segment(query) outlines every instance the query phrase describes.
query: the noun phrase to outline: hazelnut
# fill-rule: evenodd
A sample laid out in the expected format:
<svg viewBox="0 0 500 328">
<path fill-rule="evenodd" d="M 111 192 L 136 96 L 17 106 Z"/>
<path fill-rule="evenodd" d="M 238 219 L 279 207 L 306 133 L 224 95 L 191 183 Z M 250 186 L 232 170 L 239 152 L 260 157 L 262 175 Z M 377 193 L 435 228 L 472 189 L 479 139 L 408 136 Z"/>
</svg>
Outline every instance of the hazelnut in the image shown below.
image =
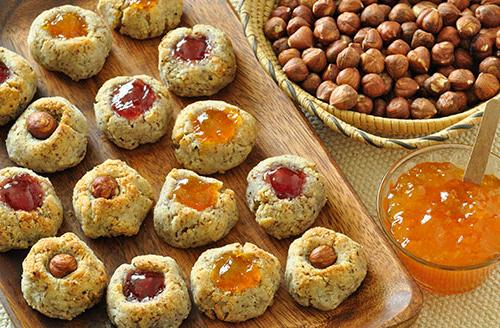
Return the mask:
<svg viewBox="0 0 500 328">
<path fill-rule="evenodd" d="M 496 4 L 485 4 L 478 7 L 475 11 L 475 16 L 480 22 L 483 27 L 496 27 L 500 26 L 500 6 Z"/>
<path fill-rule="evenodd" d="M 428 119 L 433 117 L 437 114 L 437 110 L 434 104 L 429 100 L 425 98 L 416 98 L 411 104 L 410 109 L 410 113 L 412 118 L 417 119 Z"/>
<path fill-rule="evenodd" d="M 312 10 L 315 16 L 317 17 L 332 16 L 336 9 L 336 3 L 332 0 L 317 0 L 313 5 Z"/>
<path fill-rule="evenodd" d="M 339 70 L 336 64 L 328 64 L 327 68 L 324 71 L 322 75 L 322 80 L 326 81 L 328 80 L 332 81 L 336 81 L 337 75 L 338 77 Z"/>
<path fill-rule="evenodd" d="M 37 111 L 29 114 L 27 118 L 27 130 L 34 138 L 43 140 L 49 138 L 57 128 L 58 124 L 55 118 L 48 112 Z"/>
<path fill-rule="evenodd" d="M 309 48 L 313 46 L 313 34 L 312 30 L 308 27 L 306 26 L 301 26 L 295 33 L 290 36 L 289 35 L 288 44 L 291 48 L 295 48 L 301 50 Z"/>
<path fill-rule="evenodd" d="M 495 40 L 496 44 L 495 42 L 497 50 L 500 49 L 500 29 L 499 29 L 496 34 Z M 497 51 L 497 56 L 499 56 L 498 53 Z"/>
<path fill-rule="evenodd" d="M 439 73 L 434 73 L 432 76 L 427 79 L 424 83 L 424 87 L 430 94 L 435 95 L 439 95 L 449 90 L 450 88 L 450 84 L 447 78 L 443 74 Z"/>
<path fill-rule="evenodd" d="M 360 16 L 361 23 L 366 26 L 375 27 L 376 27 L 384 21 L 384 13 L 381 9 L 379 5 L 375 3 L 371 3 L 373 4 L 368 5 L 362 12 Z"/>
<path fill-rule="evenodd" d="M 466 90 L 472 87 L 474 83 L 475 79 L 475 77 L 473 73 L 469 70 L 465 69 L 456 69 L 449 74 L 448 79 L 450 83 L 452 89 L 459 91 Z"/>
<path fill-rule="evenodd" d="M 439 65 L 445 66 L 446 65 L 450 65 L 454 60 L 454 48 L 452 43 L 447 41 L 446 41 L 435 44 L 432 48 L 431 55 L 433 63 Z"/>
<path fill-rule="evenodd" d="M 307 66 L 304 61 L 300 58 L 292 58 L 284 65 L 283 70 L 288 78 L 292 81 L 295 82 L 300 82 L 304 80 L 305 80 L 309 73 Z"/>
<path fill-rule="evenodd" d="M 416 22 L 419 27 L 424 30 L 430 33 L 436 34 L 440 31 L 443 26 L 443 21 L 440 15 L 438 10 L 433 8 L 427 8 L 422 11 L 417 18 Z"/>
<path fill-rule="evenodd" d="M 397 54 L 405 55 L 406 56 L 407 54 L 411 49 L 409 45 L 404 41 L 401 39 L 399 39 L 394 41 L 389 45 L 387 49 L 387 53 L 388 55 Z"/>
<path fill-rule="evenodd" d="M 442 42 L 446 41 L 451 42 L 454 47 L 458 47 L 460 43 L 460 37 L 458 31 L 455 27 L 449 26 L 445 26 L 439 33 L 437 37 L 437 42 Z"/>
<path fill-rule="evenodd" d="M 372 98 L 381 97 L 386 91 L 386 86 L 385 82 L 379 74 L 370 73 L 363 76 L 361 80 L 363 94 Z"/>
<path fill-rule="evenodd" d="M 376 29 L 372 28 L 368 30 L 366 35 L 363 41 L 362 42 L 362 47 L 364 50 L 372 48 L 378 49 L 382 49 L 383 43 L 383 41 L 379 33 Z"/>
<path fill-rule="evenodd" d="M 479 71 L 483 73 L 490 73 L 494 75 L 499 79 L 500 77 L 500 59 L 497 57 L 491 56 L 482 60 L 479 66 Z"/>
<path fill-rule="evenodd" d="M 358 95 L 358 100 L 354 108 L 354 110 L 360 113 L 369 114 L 372 112 L 373 108 L 373 100 L 370 98 L 363 95 Z"/>
<path fill-rule="evenodd" d="M 78 268 L 78 264 L 74 256 L 67 254 L 57 254 L 50 260 L 49 265 L 49 272 L 56 278 L 62 278 L 73 272 Z"/>
<path fill-rule="evenodd" d="M 288 7 L 284 6 L 278 6 L 278 7 L 274 9 L 271 13 L 271 17 L 278 17 L 282 19 L 286 22 L 287 22 L 290 20 L 292 13 L 292 9 Z"/>
<path fill-rule="evenodd" d="M 472 38 L 470 47 L 470 51 L 476 59 L 481 60 L 493 54 L 494 42 L 488 35 L 480 33 Z"/>
<path fill-rule="evenodd" d="M 301 55 L 300 51 L 294 48 L 290 48 L 283 51 L 278 55 L 278 61 L 281 66 L 284 66 L 290 59 L 295 58 L 299 58 L 302 56 Z"/>
<path fill-rule="evenodd" d="M 481 27 L 480 21 L 475 17 L 470 15 L 466 15 L 459 18 L 456 23 L 456 26 L 460 36 L 463 38 L 471 38 L 476 35 L 479 31 Z"/>
<path fill-rule="evenodd" d="M 327 45 L 339 39 L 340 37 L 340 33 L 338 29 L 334 19 L 331 17 L 323 17 L 316 21 L 313 34 L 316 39 L 322 44 Z"/>
<path fill-rule="evenodd" d="M 330 98 L 330 104 L 336 108 L 340 110 L 348 110 L 352 108 L 356 105 L 358 96 L 357 92 L 349 85 L 342 85 L 336 87 L 332 92 Z"/>
<path fill-rule="evenodd" d="M 304 19 L 312 26 L 314 20 L 314 16 L 312 10 L 308 7 L 304 5 L 298 5 L 292 12 L 292 17 L 301 17 Z"/>
<path fill-rule="evenodd" d="M 304 19 L 301 17 L 293 17 L 288 23 L 287 27 L 287 31 L 288 35 L 292 35 L 293 34 L 300 28 L 304 26 L 311 27 L 309 23 Z"/>
<path fill-rule="evenodd" d="M 339 69 L 342 70 L 345 68 L 350 67 L 355 67 L 359 64 L 360 58 L 358 51 L 357 51 L 352 47 L 350 46 L 340 52 L 337 57 L 336 63 Z"/>
<path fill-rule="evenodd" d="M 461 14 L 460 10 L 454 5 L 449 3 L 443 3 L 439 4 L 437 9 L 443 21 L 443 24 L 448 26 L 450 25 L 454 25 Z"/>
<path fill-rule="evenodd" d="M 306 78 L 301 84 L 302 88 L 311 94 L 315 94 L 317 89 L 321 83 L 322 82 L 321 78 L 318 74 L 314 73 L 310 73 Z"/>
<path fill-rule="evenodd" d="M 279 0 L 278 2 L 278 6 L 285 6 L 291 8 L 292 10 L 298 6 L 299 6 L 300 2 L 299 0 Z"/>
<path fill-rule="evenodd" d="M 428 49 L 422 46 L 420 46 L 410 51 L 407 55 L 408 60 L 410 68 L 413 72 L 422 74 L 423 73 L 427 73 L 429 69 L 430 65 L 430 53 Z"/>
<path fill-rule="evenodd" d="M 302 58 L 305 63 L 309 69 L 310 71 L 318 73 L 322 71 L 326 67 L 327 63 L 327 59 L 325 54 L 324 51 L 318 48 L 307 48 L 302 54 Z"/>
<path fill-rule="evenodd" d="M 274 41 L 286 35 L 286 29 L 287 25 L 286 23 L 282 18 L 278 17 L 271 17 L 266 23 L 264 28 L 264 32 L 266 36 L 269 40 Z"/>
<path fill-rule="evenodd" d="M 287 37 L 283 37 L 273 42 L 272 47 L 276 55 L 278 55 L 282 52 L 287 49 L 289 49 L 288 43 L 288 39 Z"/>
<path fill-rule="evenodd" d="M 406 99 L 402 97 L 396 97 L 392 99 L 391 99 L 387 105 L 386 110 L 386 116 L 390 118 L 406 119 L 410 117 L 410 105 L 407 99 Z"/>
<path fill-rule="evenodd" d="M 365 73 L 382 73 L 385 68 L 385 64 L 384 57 L 380 51 L 376 49 L 369 49 L 364 53 L 360 56 L 361 62 L 361 67 Z"/>
<path fill-rule="evenodd" d="M 402 77 L 397 80 L 394 87 L 394 95 L 402 97 L 409 98 L 415 95 L 416 93 L 420 88 L 417 82 L 413 79 L 409 77 Z"/>
<path fill-rule="evenodd" d="M 363 52 L 362 45 L 358 43 L 352 42 L 349 44 L 349 48 L 350 47 L 357 51 L 360 56 Z"/>
<path fill-rule="evenodd" d="M 480 73 L 475 82 L 473 88 L 475 96 L 480 100 L 483 101 L 487 100 L 497 95 L 499 91 L 500 86 L 499 81 L 496 76 L 490 73 Z"/>
<path fill-rule="evenodd" d="M 429 1 L 423 1 L 416 3 L 412 8 L 416 18 L 417 17 L 426 9 L 434 8 L 434 9 L 438 8 L 436 4 Z"/>
<path fill-rule="evenodd" d="M 347 48 L 348 44 L 349 43 L 344 40 L 340 39 L 341 40 L 334 41 L 326 50 L 326 54 L 328 61 L 332 63 L 336 61 L 339 53 L 345 49 Z"/>
<path fill-rule="evenodd" d="M 313 249 L 309 255 L 309 260 L 312 266 L 318 269 L 323 269 L 328 267 L 334 264 L 337 259 L 337 255 L 334 249 L 330 246 L 326 245 L 322 245 L 317 247 Z"/>
<path fill-rule="evenodd" d="M 442 74 L 448 78 L 451 72 L 457 69 L 454 66 L 450 65 L 446 66 L 441 66 L 437 68 L 437 72 Z"/>
<path fill-rule="evenodd" d="M 327 102 L 329 102 L 332 91 L 338 86 L 333 82 L 328 80 L 323 82 L 318 86 L 316 93 L 316 97 L 321 100 Z"/>
<path fill-rule="evenodd" d="M 376 28 L 384 42 L 389 42 L 395 39 L 399 38 L 399 37 L 401 33 L 401 26 L 399 23 L 392 21 L 386 21 L 382 23 Z"/>
<path fill-rule="evenodd" d="M 367 32 L 372 28 L 369 27 L 366 27 L 362 28 L 355 34 L 353 38 L 353 42 L 361 44 L 366 36 Z"/>
<path fill-rule="evenodd" d="M 461 11 L 468 7 L 469 5 L 469 0 L 448 0 L 447 2 L 454 5 Z"/>
<path fill-rule="evenodd" d="M 421 90 L 424 86 L 425 82 L 430 76 L 429 74 L 418 74 L 420 75 L 415 75 L 414 77 L 415 83 L 416 81 L 418 85 Z"/>
<path fill-rule="evenodd" d="M 469 106 L 471 107 L 475 105 L 480 101 L 475 94 L 473 88 L 471 88 L 465 92 L 466 94 L 468 107 Z"/>
<path fill-rule="evenodd" d="M 359 72 L 356 68 L 350 67 L 344 69 L 340 71 L 337 77 L 336 82 L 337 85 L 342 85 L 346 84 L 351 86 L 353 89 L 358 90 L 361 78 L 361 76 Z"/>
<path fill-rule="evenodd" d="M 307 6 L 307 7 L 312 9 L 312 8 L 314 4 L 317 0 L 300 0 L 300 4 L 303 5 Z"/>
<path fill-rule="evenodd" d="M 395 21 L 401 24 L 407 22 L 411 22 L 416 20 L 416 18 L 411 8 L 408 4 L 402 3 L 397 3 L 391 10 L 388 17 L 390 21 Z"/>
<path fill-rule="evenodd" d="M 344 12 L 337 17 L 337 25 L 340 32 L 347 35 L 352 36 L 359 30 L 361 24 L 359 16 L 357 14 L 350 12 Z"/>
<path fill-rule="evenodd" d="M 386 70 L 391 77 L 395 79 L 399 78 L 404 76 L 408 70 L 409 66 L 409 62 L 406 56 L 398 54 L 394 55 L 390 55 L 385 58 L 385 62 Z"/>
<path fill-rule="evenodd" d="M 363 4 L 361 0 L 340 0 L 338 6 L 337 10 L 339 13 L 350 12 L 356 13 L 362 10 L 363 6 Z"/>
<path fill-rule="evenodd" d="M 473 64 L 473 59 L 469 52 L 463 49 L 459 48 L 455 50 L 454 56 L 455 62 L 454 60 L 454 65 L 459 68 L 465 68 L 469 69 L 472 68 Z"/>
<path fill-rule="evenodd" d="M 116 196 L 119 192 L 119 186 L 117 180 L 111 176 L 107 175 L 105 176 L 101 176 L 94 179 L 90 187 L 90 191 L 92 195 L 96 198 L 100 198 L 111 199 Z"/>
<path fill-rule="evenodd" d="M 383 95 L 385 95 L 389 94 L 392 89 L 393 80 L 392 79 L 386 72 L 382 73 L 380 75 L 384 84 L 384 90 Z"/>
<path fill-rule="evenodd" d="M 413 48 L 417 48 L 421 46 L 428 48 L 431 48 L 434 44 L 435 40 L 434 35 L 430 33 L 419 29 L 418 30 L 417 29 L 413 35 L 413 37 L 411 43 L 411 47 Z"/>
<path fill-rule="evenodd" d="M 374 100 L 374 105 L 373 110 L 371 114 L 375 116 L 379 116 L 382 117 L 386 115 L 386 109 L 387 105 L 386 101 L 380 98 L 378 98 Z"/>
<path fill-rule="evenodd" d="M 436 107 L 440 116 L 447 116 L 455 114 L 461 112 L 467 105 L 467 95 L 463 92 L 457 92 L 449 91 L 442 94 L 438 99 L 436 103 Z"/>
<path fill-rule="evenodd" d="M 384 20 L 387 20 L 388 18 L 388 16 L 392 8 L 392 7 L 386 4 L 379 4 L 379 7 L 382 11 L 384 15 Z"/>
<path fill-rule="evenodd" d="M 402 24 L 401 25 L 401 37 L 406 43 L 410 44 L 412 41 L 413 35 L 418 28 L 417 24 L 414 22 L 406 22 Z"/>
</svg>

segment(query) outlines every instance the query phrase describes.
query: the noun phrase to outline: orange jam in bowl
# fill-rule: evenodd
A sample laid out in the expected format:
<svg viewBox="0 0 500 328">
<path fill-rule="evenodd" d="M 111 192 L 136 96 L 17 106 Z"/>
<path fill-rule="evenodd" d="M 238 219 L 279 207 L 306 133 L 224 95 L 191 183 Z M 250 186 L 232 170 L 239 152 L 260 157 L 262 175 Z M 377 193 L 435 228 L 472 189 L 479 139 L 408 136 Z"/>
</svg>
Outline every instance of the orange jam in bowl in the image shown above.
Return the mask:
<svg viewBox="0 0 500 328">
<path fill-rule="evenodd" d="M 184 205 L 192 208 L 196 210 L 201 211 L 216 205 L 219 195 L 220 186 L 218 184 L 205 181 L 196 177 L 189 177 L 178 180 L 172 194 L 172 200 L 176 201 Z"/>
<path fill-rule="evenodd" d="M 378 198 L 378 209 L 382 227 L 388 238 L 394 245 L 401 259 L 409 271 L 421 286 L 433 292 L 445 294 L 461 293 L 473 289 L 485 280 L 500 258 L 500 178 L 500 159 L 492 154 L 487 172 L 480 186 L 463 181 L 464 167 L 470 153 L 470 147 L 457 145 L 441 145 L 427 148 L 408 155 L 389 170 L 380 187 Z"/>
<path fill-rule="evenodd" d="M 221 144 L 229 142 L 234 137 L 241 122 L 241 118 L 237 110 L 232 108 L 227 108 L 223 110 L 213 109 L 208 109 L 197 115 L 198 116 L 193 115 L 191 118 L 191 122 L 193 126 L 195 135 L 203 143 L 208 143 Z"/>
<path fill-rule="evenodd" d="M 69 12 L 65 13 L 58 13 L 55 17 L 50 20 L 46 21 L 43 28 L 47 30 L 50 35 L 55 38 L 71 39 L 72 38 L 86 36 L 88 32 L 87 25 L 83 17 L 75 13 Z"/>
<path fill-rule="evenodd" d="M 261 273 L 257 263 L 257 258 L 255 255 L 238 252 L 229 252 L 223 254 L 216 259 L 214 267 L 211 273 L 211 279 L 215 286 L 219 289 L 226 292 L 241 292 L 249 288 L 254 288 L 260 283 L 261 277 Z"/>
</svg>

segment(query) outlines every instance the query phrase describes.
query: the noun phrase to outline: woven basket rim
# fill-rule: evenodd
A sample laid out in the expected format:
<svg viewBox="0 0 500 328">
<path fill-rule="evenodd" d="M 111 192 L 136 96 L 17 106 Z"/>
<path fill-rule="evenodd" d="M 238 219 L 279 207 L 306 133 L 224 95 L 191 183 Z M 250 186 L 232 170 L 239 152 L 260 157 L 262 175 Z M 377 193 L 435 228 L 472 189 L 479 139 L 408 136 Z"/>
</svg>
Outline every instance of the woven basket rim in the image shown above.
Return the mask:
<svg viewBox="0 0 500 328">
<path fill-rule="evenodd" d="M 385 118 L 349 111 L 349 114 L 359 120 L 372 120 L 372 124 L 400 125 L 409 124 L 414 126 L 428 124 L 440 124 L 444 126 L 434 132 L 418 136 L 413 135 L 407 138 L 391 137 L 371 133 L 342 120 L 339 114 L 347 111 L 341 111 L 309 94 L 296 84 L 288 80 L 277 61 L 276 57 L 272 50 L 270 42 L 265 38 L 262 27 L 265 22 L 264 14 L 259 16 L 259 11 L 254 9 L 257 5 L 264 6 L 269 6 L 269 12 L 274 6 L 276 0 L 230 0 L 241 20 L 245 34 L 257 58 L 264 69 L 301 109 L 310 113 L 321 119 L 325 125 L 334 130 L 356 140 L 381 148 L 415 149 L 446 141 L 461 131 L 472 129 L 480 120 L 484 113 L 486 101 L 461 113 L 446 117 L 420 120 L 406 120 Z M 500 100 L 500 94 L 494 97 Z M 412 127 L 412 130 L 419 130 L 419 128 Z M 272 56 L 267 55 L 270 51 Z"/>
</svg>

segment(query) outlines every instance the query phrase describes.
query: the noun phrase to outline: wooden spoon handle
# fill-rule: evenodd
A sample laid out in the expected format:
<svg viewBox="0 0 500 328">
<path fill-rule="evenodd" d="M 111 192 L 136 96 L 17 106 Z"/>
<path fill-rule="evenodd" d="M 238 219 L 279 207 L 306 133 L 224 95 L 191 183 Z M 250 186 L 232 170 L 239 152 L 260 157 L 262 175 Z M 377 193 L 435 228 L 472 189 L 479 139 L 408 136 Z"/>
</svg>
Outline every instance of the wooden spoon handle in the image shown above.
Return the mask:
<svg viewBox="0 0 500 328">
<path fill-rule="evenodd" d="M 485 111 L 480 126 L 479 131 L 474 144 L 464 176 L 464 181 L 480 185 L 482 181 L 486 168 L 495 136 L 498 123 L 500 116 L 500 100 L 496 98 L 490 100 L 486 105 Z"/>
</svg>

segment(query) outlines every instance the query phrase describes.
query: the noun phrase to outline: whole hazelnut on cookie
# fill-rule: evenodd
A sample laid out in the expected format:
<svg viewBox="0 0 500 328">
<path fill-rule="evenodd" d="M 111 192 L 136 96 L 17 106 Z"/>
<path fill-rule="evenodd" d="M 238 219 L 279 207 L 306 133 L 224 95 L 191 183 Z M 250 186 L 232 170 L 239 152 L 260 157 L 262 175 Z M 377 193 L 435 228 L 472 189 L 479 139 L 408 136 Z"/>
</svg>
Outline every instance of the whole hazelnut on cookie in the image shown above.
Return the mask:
<svg viewBox="0 0 500 328">
<path fill-rule="evenodd" d="M 324 245 L 316 247 L 312 250 L 309 256 L 309 260 L 312 266 L 319 269 L 323 269 L 335 263 L 337 259 L 337 255 L 334 249 L 331 246 Z"/>
<path fill-rule="evenodd" d="M 99 198 L 111 199 L 118 194 L 118 187 L 119 189 L 118 183 L 114 177 L 110 176 L 101 176 L 96 178 L 93 182 L 91 186 L 91 192 L 94 197 Z"/>
<path fill-rule="evenodd" d="M 28 116 L 27 121 L 27 129 L 32 136 L 38 139 L 45 139 L 49 138 L 56 129 L 58 125 L 56 120 L 50 113 L 41 111 L 35 111 Z"/>
<path fill-rule="evenodd" d="M 51 259 L 49 263 L 49 270 L 52 275 L 57 278 L 62 278 L 73 272 L 77 269 L 78 265 L 76 260 L 74 256 L 67 254 L 58 254 Z"/>
</svg>

